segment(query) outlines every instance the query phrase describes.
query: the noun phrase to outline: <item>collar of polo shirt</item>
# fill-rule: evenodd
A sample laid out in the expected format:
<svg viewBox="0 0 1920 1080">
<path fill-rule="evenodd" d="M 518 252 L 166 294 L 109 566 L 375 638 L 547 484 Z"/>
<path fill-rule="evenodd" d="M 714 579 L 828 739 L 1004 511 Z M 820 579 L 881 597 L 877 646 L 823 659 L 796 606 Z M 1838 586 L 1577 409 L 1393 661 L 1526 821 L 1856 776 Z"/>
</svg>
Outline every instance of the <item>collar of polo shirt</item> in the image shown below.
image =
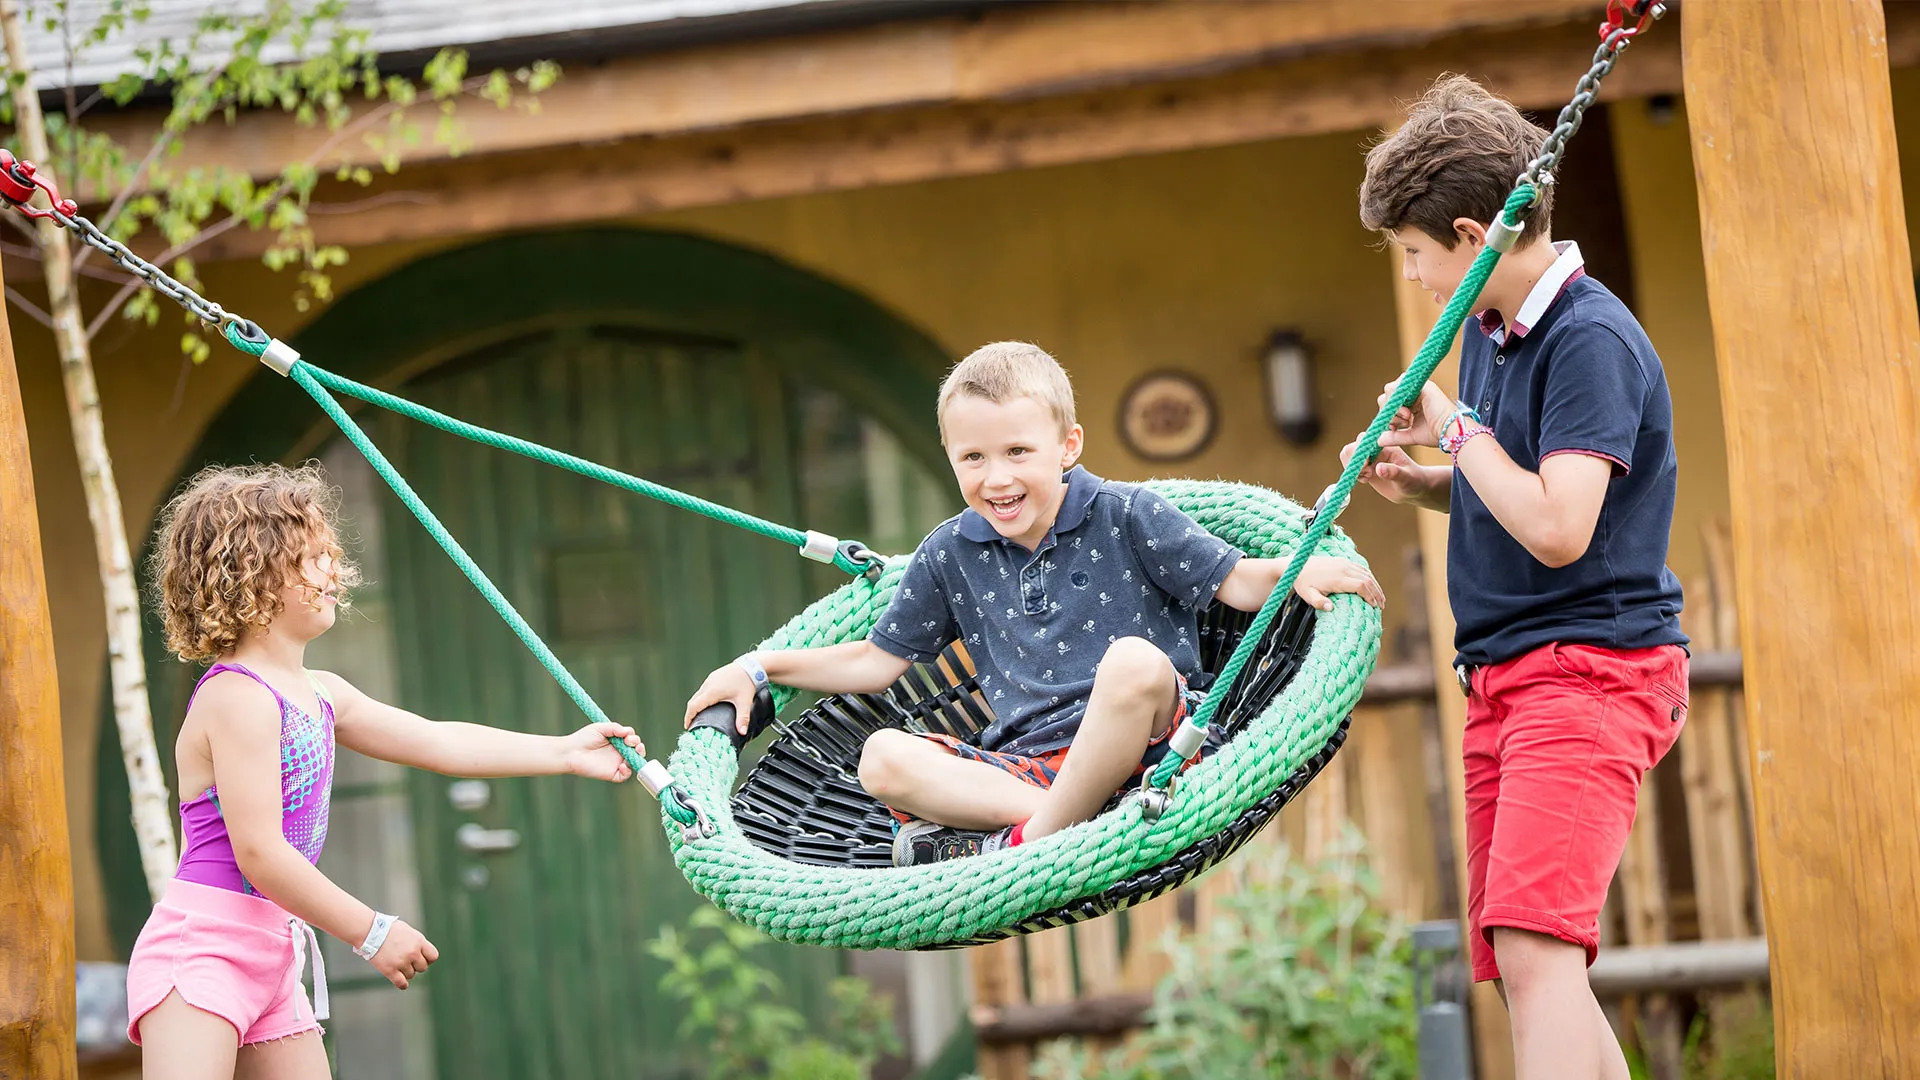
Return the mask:
<svg viewBox="0 0 1920 1080">
<path fill-rule="evenodd" d="M 1067 488 L 1054 522 L 1040 546 L 1045 547 L 1058 534 L 1070 531 L 1084 522 L 1089 508 L 1103 481 L 1082 466 L 1075 466 L 1064 477 Z M 988 521 L 975 510 L 968 508 L 960 515 L 959 528 L 963 538 L 979 543 L 987 543 L 997 540 L 1010 544 L 1014 542 L 1000 535 Z"/>
</svg>

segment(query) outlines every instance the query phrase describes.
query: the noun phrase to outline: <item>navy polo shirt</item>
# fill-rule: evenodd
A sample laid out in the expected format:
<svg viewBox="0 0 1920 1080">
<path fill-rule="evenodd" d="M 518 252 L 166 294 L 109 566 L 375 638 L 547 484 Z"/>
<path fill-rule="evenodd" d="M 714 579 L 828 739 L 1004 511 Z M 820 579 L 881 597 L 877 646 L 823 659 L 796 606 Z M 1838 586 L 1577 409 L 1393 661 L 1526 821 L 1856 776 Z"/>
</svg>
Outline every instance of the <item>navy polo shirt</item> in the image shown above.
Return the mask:
<svg viewBox="0 0 1920 1080">
<path fill-rule="evenodd" d="M 970 508 L 936 527 L 916 550 L 891 602 L 869 637 L 889 654 L 917 662 L 932 661 L 948 643 L 963 641 L 979 674 L 979 685 L 996 717 L 979 742 L 986 749 L 1034 756 L 1068 745 L 1077 731 L 1098 665 L 1109 645 L 1124 636 L 1143 637 L 1163 650 L 1183 677 L 1200 673 L 1196 620 L 1242 555 L 1240 551 L 1209 533 L 1156 492 L 1133 484 L 1106 481 L 1077 466 L 1065 475 L 1066 490 L 1053 527 L 1032 552 L 1000 536 L 986 519 Z"/>
<path fill-rule="evenodd" d="M 1458 469 L 1453 476 L 1449 527 L 1448 590 L 1456 620 L 1457 663 L 1491 665 L 1555 641 L 1629 649 L 1688 643 L 1678 624 L 1683 592 L 1666 562 L 1676 496 L 1677 471 L 1671 398 L 1660 359 L 1636 319 L 1612 292 L 1582 272 L 1577 245 L 1561 244 L 1561 256 L 1524 303 L 1511 336 L 1493 311 L 1462 333 L 1461 399 L 1475 409 L 1513 462 L 1535 473 L 1547 457 L 1571 451 L 1606 458 L 1615 465 L 1590 545 L 1580 560 L 1556 570 L 1538 561 L 1498 522 Z"/>
</svg>

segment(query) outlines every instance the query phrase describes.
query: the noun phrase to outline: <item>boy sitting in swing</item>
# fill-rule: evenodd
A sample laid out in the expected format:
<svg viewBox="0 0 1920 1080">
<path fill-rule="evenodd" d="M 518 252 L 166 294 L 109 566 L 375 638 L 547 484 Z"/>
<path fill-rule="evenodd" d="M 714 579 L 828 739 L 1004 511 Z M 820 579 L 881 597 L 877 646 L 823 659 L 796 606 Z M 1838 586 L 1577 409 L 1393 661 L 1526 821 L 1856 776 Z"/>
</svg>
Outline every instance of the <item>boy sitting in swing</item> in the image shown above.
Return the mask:
<svg viewBox="0 0 1920 1080">
<path fill-rule="evenodd" d="M 1257 612 L 1285 570 L 1284 560 L 1246 558 L 1148 488 L 1101 479 L 1076 464 L 1084 446 L 1068 375 L 1049 354 L 1030 344 L 1005 342 L 986 345 L 956 365 L 941 386 L 937 411 L 943 443 L 967 509 L 935 528 L 917 549 L 893 599 L 866 640 L 822 648 L 749 653 L 712 673 L 688 703 L 686 721 L 716 703 L 732 702 L 743 733 L 756 690 L 769 682 L 828 693 L 875 693 L 887 689 L 915 662 L 931 662 L 948 643 L 964 642 L 996 718 L 975 745 L 946 736 L 886 729 L 867 739 L 858 768 L 862 785 L 902 820 L 893 846 L 896 865 L 920 865 L 987 852 L 1035 840 L 1093 816 L 1117 790 L 1165 756 L 1168 736 L 1200 699 L 1188 680 L 1201 672 L 1196 615 L 1214 601 Z M 1378 607 L 1385 599 L 1368 570 L 1345 559 L 1314 557 L 1303 569 L 1294 590 L 1317 609 L 1332 610 L 1329 594 L 1352 591 Z"/>
</svg>

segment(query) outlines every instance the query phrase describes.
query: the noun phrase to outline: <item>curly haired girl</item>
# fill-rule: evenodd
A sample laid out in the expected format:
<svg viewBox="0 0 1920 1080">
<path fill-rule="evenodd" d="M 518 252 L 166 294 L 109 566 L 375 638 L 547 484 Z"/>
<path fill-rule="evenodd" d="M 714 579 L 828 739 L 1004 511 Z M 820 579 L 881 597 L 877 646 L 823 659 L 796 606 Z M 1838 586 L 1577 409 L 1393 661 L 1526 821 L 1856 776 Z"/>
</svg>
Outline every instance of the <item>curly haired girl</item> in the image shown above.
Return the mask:
<svg viewBox="0 0 1920 1080">
<path fill-rule="evenodd" d="M 168 648 L 184 661 L 213 662 L 194 691 L 176 743 L 184 849 L 179 867 L 140 935 L 128 964 L 129 1036 L 144 1046 L 143 1071 L 148 1080 L 246 1075 L 301 1080 L 327 1080 L 330 1066 L 318 1033 L 327 1012 L 325 977 L 314 926 L 346 942 L 402 991 L 439 956 L 433 944 L 406 922 L 378 912 L 332 883 L 316 866 L 326 835 L 336 743 L 386 761 L 472 778 L 565 773 L 619 783 L 630 773 L 609 739 L 641 747 L 630 727 L 592 723 L 568 736 L 538 736 L 461 723 L 435 722 L 369 698 L 337 675 L 304 668 L 305 646 L 331 627 L 357 575 L 337 539 L 334 494 L 320 468 L 269 465 L 204 470 L 163 510 L 153 562 Z M 308 955 L 314 964 L 314 1001 L 310 1005 L 300 977 Z"/>
</svg>

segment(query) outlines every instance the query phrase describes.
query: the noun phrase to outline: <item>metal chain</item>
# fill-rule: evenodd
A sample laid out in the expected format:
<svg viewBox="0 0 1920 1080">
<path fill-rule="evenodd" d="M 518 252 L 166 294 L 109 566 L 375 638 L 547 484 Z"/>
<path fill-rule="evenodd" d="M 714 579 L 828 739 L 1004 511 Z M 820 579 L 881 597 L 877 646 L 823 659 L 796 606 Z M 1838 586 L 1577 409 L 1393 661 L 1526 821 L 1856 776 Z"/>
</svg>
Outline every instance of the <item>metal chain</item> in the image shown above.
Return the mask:
<svg viewBox="0 0 1920 1080">
<path fill-rule="evenodd" d="M 0 199 L 29 218 L 50 220 L 74 233 L 85 244 L 101 251 L 147 286 L 181 305 L 197 318 L 218 331 L 225 331 L 229 324 L 253 325 L 223 309 L 220 305 L 207 300 L 157 266 L 132 252 L 126 245 L 110 236 L 88 219 L 79 215 L 76 201 L 61 197 L 55 186 L 31 162 L 18 159 L 10 152 L 0 147 Z M 36 191 L 45 195 L 50 208 L 42 209 L 31 204 Z"/>
<path fill-rule="evenodd" d="M 1634 25 L 1609 24 L 1603 27 L 1601 44 L 1596 51 L 1590 68 L 1577 82 L 1574 96 L 1558 115 L 1556 125 L 1543 144 L 1540 153 L 1515 182 L 1532 184 L 1537 193 L 1544 185 L 1554 183 L 1554 173 L 1568 141 L 1580 128 L 1586 111 L 1595 101 L 1601 83 L 1612 70 L 1620 55 L 1637 35 L 1654 19 L 1660 18 L 1666 12 L 1663 4 L 1654 3 L 1634 9 L 1640 20 Z M 1613 20 L 1620 5 L 1616 2 L 1610 6 L 1609 17 Z"/>
<path fill-rule="evenodd" d="M 126 245 L 112 238 L 85 217 L 60 213 L 58 209 L 46 216 L 74 232 L 84 243 L 99 250 L 154 290 L 178 303 L 196 317 L 217 331 L 223 330 L 227 324 L 246 321 L 201 296 L 154 264 L 133 253 Z"/>
</svg>

